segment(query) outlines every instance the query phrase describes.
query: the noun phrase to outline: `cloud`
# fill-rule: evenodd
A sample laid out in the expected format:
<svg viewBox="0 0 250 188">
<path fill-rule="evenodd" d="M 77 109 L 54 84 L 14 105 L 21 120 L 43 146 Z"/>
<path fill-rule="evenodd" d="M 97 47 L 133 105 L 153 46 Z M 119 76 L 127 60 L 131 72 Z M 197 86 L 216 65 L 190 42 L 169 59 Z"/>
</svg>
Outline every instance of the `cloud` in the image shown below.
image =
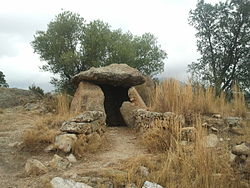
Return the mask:
<svg viewBox="0 0 250 188">
<path fill-rule="evenodd" d="M 140 35 L 146 32 L 150 32 L 156 36 L 163 49 L 167 52 L 168 56 L 165 66 L 165 72 L 160 75 L 175 77 L 179 79 L 187 79 L 186 69 L 188 64 L 197 59 L 199 55 L 196 51 L 196 40 L 194 35 L 195 31 L 188 23 L 187 18 L 190 9 L 195 8 L 197 1 L 183 0 L 154 0 L 129 0 L 125 1 L 109 0 L 94 0 L 90 1 L 84 0 L 73 0 L 69 1 L 63 0 L 55 0 L 51 1 L 47 0 L 40 1 L 28 0 L 19 1 L 13 0 L 9 0 L 1 3 L 0 10 L 0 68 L 6 76 L 7 81 L 11 87 L 27 88 L 32 82 L 46 90 L 53 88 L 49 83 L 50 78 L 53 74 L 42 72 L 38 68 L 44 63 L 39 60 L 39 56 L 33 53 L 33 50 L 30 44 L 37 30 L 46 30 L 47 24 L 63 9 L 78 13 L 88 21 L 99 19 L 109 23 L 114 29 L 121 28 L 125 31 L 131 31 L 133 34 Z M 220 0 L 208 0 L 205 2 L 217 2 Z"/>
</svg>

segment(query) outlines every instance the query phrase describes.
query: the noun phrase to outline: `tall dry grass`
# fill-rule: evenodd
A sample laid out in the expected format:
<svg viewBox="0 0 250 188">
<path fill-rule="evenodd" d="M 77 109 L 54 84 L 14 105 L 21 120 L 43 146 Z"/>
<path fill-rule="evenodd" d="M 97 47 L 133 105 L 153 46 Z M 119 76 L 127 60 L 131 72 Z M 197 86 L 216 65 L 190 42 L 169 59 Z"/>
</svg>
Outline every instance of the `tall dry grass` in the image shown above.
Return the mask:
<svg viewBox="0 0 250 188">
<path fill-rule="evenodd" d="M 184 146 L 181 141 L 180 130 L 176 129 L 172 136 L 167 139 L 171 139 L 171 143 L 168 148 L 166 153 L 161 147 L 160 152 L 157 156 L 155 150 L 153 155 L 146 155 L 131 159 L 124 163 L 124 168 L 128 173 L 128 182 L 135 182 L 138 187 L 142 186 L 143 182 L 147 180 L 155 182 L 165 187 L 177 188 L 180 187 L 185 188 L 198 187 L 207 188 L 214 187 L 222 188 L 227 187 L 231 188 L 240 187 L 244 187 L 243 183 L 240 181 L 240 177 L 235 173 L 229 162 L 229 153 L 226 147 L 221 147 L 219 151 L 215 148 L 207 148 L 204 141 L 204 136 L 207 135 L 206 131 L 202 126 L 201 117 L 196 116 L 196 123 L 192 126 L 196 129 L 194 142 Z M 148 176 L 146 177 L 141 174 L 139 170 L 140 166 L 145 166 L 150 172 Z M 163 140 L 152 137 L 156 139 L 151 139 L 150 148 L 156 146 Z M 179 126 L 174 121 L 172 126 Z M 161 145 L 162 147 L 166 147 L 166 145 Z M 154 135 L 154 130 L 151 134 Z"/>
<path fill-rule="evenodd" d="M 182 84 L 178 81 L 173 79 L 169 79 L 164 81 L 157 86 L 154 94 L 152 98 L 152 110 L 161 112 L 165 112 L 169 111 L 184 115 L 186 118 L 193 114 L 201 114 L 208 115 L 210 114 L 219 113 L 224 116 L 228 115 L 241 116 L 245 116 L 247 111 L 244 95 L 237 86 L 233 86 L 233 96 L 231 101 L 226 100 L 226 95 L 223 91 L 219 96 L 215 97 L 215 91 L 212 87 L 206 88 L 199 86 L 193 86 L 190 84 Z"/>
</svg>

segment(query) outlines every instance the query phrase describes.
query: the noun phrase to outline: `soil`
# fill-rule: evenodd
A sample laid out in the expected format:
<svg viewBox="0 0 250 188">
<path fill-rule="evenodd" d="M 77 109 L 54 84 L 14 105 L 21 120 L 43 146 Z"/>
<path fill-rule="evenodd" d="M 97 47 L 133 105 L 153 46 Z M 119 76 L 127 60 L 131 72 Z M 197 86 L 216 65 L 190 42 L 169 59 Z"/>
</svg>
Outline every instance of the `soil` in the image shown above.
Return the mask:
<svg viewBox="0 0 250 188">
<path fill-rule="evenodd" d="M 22 107 L 17 107 L 5 109 L 3 113 L 0 113 L 0 188 L 29 187 L 44 187 L 45 182 L 50 181 L 54 176 L 69 177 L 73 174 L 88 174 L 108 168 L 113 168 L 124 160 L 139 155 L 147 153 L 146 149 L 139 144 L 136 133 L 130 129 L 125 127 L 107 127 L 106 132 L 106 138 L 107 144 L 105 148 L 98 152 L 93 154 L 87 154 L 71 167 L 63 171 L 53 170 L 44 175 L 35 177 L 25 175 L 24 168 L 27 159 L 32 158 L 38 159 L 45 164 L 53 158 L 54 153 L 46 153 L 41 150 L 40 152 L 31 152 L 23 150 L 17 147 L 12 147 L 8 144 L 22 141 L 22 135 L 23 131 L 34 126 L 41 115 L 29 111 L 25 111 Z"/>
</svg>

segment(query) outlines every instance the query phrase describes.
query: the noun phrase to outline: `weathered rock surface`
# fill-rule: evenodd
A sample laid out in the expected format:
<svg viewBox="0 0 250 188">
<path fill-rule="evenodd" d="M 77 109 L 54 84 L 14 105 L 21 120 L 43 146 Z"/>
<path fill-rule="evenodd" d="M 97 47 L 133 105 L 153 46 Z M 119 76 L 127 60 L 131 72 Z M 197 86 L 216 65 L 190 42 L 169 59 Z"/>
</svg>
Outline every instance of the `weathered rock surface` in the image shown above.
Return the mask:
<svg viewBox="0 0 250 188">
<path fill-rule="evenodd" d="M 31 91 L 29 90 L 25 90 L 13 88 L 8 88 L 0 87 L 0 108 L 8 108 L 16 106 L 23 105 L 30 102 L 36 101 L 40 99 L 39 96 L 38 96 Z"/>
<path fill-rule="evenodd" d="M 130 102 L 123 102 L 122 106 L 120 107 L 120 111 L 125 122 L 128 127 L 134 127 L 135 125 L 134 109 L 135 110 L 141 109 L 139 107 L 135 106 L 136 105 Z"/>
<path fill-rule="evenodd" d="M 54 158 L 49 162 L 50 167 L 55 168 L 60 170 L 64 170 L 68 168 L 69 166 L 70 168 L 71 163 L 66 159 L 63 158 L 56 154 L 52 157 Z"/>
<path fill-rule="evenodd" d="M 217 136 L 218 135 L 212 134 L 210 134 L 204 137 L 204 143 L 206 147 L 216 147 L 219 142 L 219 140 Z"/>
<path fill-rule="evenodd" d="M 77 161 L 76 157 L 72 154 L 71 154 L 65 158 L 71 163 L 76 163 Z"/>
<path fill-rule="evenodd" d="M 70 120 L 63 123 L 60 129 L 61 131 L 69 133 L 86 134 L 86 133 L 89 134 L 95 132 L 96 132 L 105 125 L 105 115 L 103 112 L 99 111 L 85 111 L 85 112 L 81 114 Z"/>
<path fill-rule="evenodd" d="M 156 120 L 163 121 L 166 123 L 171 123 L 171 121 L 175 121 L 173 122 L 178 123 L 182 126 L 185 122 L 185 120 L 183 116 L 177 115 L 171 112 L 167 112 L 163 113 L 148 111 L 144 109 L 137 109 L 139 110 L 134 110 L 135 126 L 138 129 L 143 130 L 141 131 L 146 130 L 152 126 L 152 123 L 156 121 Z"/>
<path fill-rule="evenodd" d="M 242 118 L 238 117 L 228 117 L 224 119 L 226 120 L 224 121 L 228 124 L 227 125 L 231 126 L 229 127 L 240 125 L 242 120 Z"/>
<path fill-rule="evenodd" d="M 114 186 L 112 182 L 107 178 L 99 177 L 91 177 L 87 176 L 85 177 L 80 177 L 76 178 L 76 181 L 79 181 L 91 186 L 95 188 L 101 187 L 108 188 L 114 188 Z"/>
<path fill-rule="evenodd" d="M 128 95 L 131 103 L 132 103 L 136 106 L 143 109 L 146 109 L 147 107 L 143 100 L 137 91 L 134 87 L 131 87 L 128 91 Z"/>
<path fill-rule="evenodd" d="M 72 180 L 68 179 L 64 179 L 60 177 L 57 177 L 53 178 L 50 182 L 51 187 L 54 188 L 92 188 L 92 187 L 87 185 L 87 184 L 76 182 Z"/>
<path fill-rule="evenodd" d="M 137 85 L 142 84 L 146 81 L 145 80 L 143 76 L 138 70 L 131 67 L 126 64 L 111 64 L 111 65 L 104 67 L 99 68 L 95 68 L 93 67 L 86 71 L 81 72 L 73 77 L 73 81 L 78 84 L 79 82 L 84 81 L 90 81 L 99 84 L 107 84 L 115 86 L 118 86 L 129 87 Z"/>
<path fill-rule="evenodd" d="M 35 159 L 28 159 L 25 165 L 25 172 L 29 175 L 41 175 L 47 173 L 48 171 L 47 167 L 42 163 L 39 161 Z"/>
<path fill-rule="evenodd" d="M 69 120 L 71 122 L 75 122 L 79 123 L 84 122 L 90 123 L 88 122 L 99 121 L 101 123 L 105 123 L 105 114 L 101 111 L 86 111 L 81 114 Z"/>
<path fill-rule="evenodd" d="M 76 141 L 77 139 L 76 135 L 74 134 L 62 134 L 57 136 L 56 135 L 54 147 L 67 153 L 71 151 L 72 147 Z"/>
<path fill-rule="evenodd" d="M 144 186 L 143 184 L 142 188 L 164 188 L 162 186 L 155 183 L 149 182 L 150 181 L 145 181 Z"/>
<path fill-rule="evenodd" d="M 236 155 L 250 155 L 250 147 L 248 146 L 244 143 L 242 143 L 242 144 L 234 146 L 232 149 L 232 153 Z"/>
<path fill-rule="evenodd" d="M 145 83 L 144 83 L 140 85 L 135 86 L 136 89 L 139 94 L 145 103 L 148 107 L 150 106 L 152 101 L 151 100 L 152 94 L 153 94 L 155 90 L 156 84 L 150 77 L 146 76 L 144 76 L 145 80 L 146 80 Z"/>
<path fill-rule="evenodd" d="M 92 83 L 88 82 L 81 81 L 79 84 L 77 89 L 74 95 L 74 97 L 71 103 L 70 110 L 71 113 L 74 113 L 88 111 L 100 111 L 104 113 L 105 113 L 104 104 L 104 95 L 101 88 L 99 86 Z"/>
</svg>

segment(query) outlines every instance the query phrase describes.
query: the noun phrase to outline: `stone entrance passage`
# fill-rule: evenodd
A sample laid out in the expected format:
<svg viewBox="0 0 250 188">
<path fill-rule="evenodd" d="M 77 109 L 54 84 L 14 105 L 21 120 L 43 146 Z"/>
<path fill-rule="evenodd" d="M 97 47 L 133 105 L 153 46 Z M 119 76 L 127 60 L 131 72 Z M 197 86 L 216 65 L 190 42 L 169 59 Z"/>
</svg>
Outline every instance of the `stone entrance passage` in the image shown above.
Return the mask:
<svg viewBox="0 0 250 188">
<path fill-rule="evenodd" d="M 106 116 L 106 122 L 108 126 L 126 126 L 126 123 L 125 123 L 120 111 L 120 107 L 121 107 L 123 102 L 125 101 L 129 101 L 128 93 L 128 89 L 130 88 L 126 88 L 119 86 L 115 87 L 115 86 L 104 84 L 102 84 L 98 86 L 100 86 L 104 94 L 104 105 Z"/>
</svg>

